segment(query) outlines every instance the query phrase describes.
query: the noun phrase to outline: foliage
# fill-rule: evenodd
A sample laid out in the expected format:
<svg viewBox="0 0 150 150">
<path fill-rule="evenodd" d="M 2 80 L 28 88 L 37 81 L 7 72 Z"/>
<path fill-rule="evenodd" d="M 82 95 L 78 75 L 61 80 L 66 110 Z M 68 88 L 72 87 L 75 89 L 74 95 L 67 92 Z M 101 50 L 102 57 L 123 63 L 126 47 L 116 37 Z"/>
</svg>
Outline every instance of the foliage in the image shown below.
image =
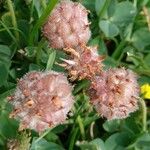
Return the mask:
<svg viewBox="0 0 150 150">
<path fill-rule="evenodd" d="M 23 76 L 26 72 L 34 70 L 52 70 L 64 72 L 64 69 L 58 66 L 55 62 L 60 62 L 60 57 L 67 57 L 62 51 L 58 51 L 48 47 L 48 43 L 41 37 L 41 28 L 53 8 L 58 1 L 59 0 L 1 0 L 0 3 L 0 82 L 0 149 L 5 150 L 9 140 L 18 139 L 18 122 L 15 120 L 8 117 L 11 111 L 11 106 L 7 101 L 7 97 L 11 95 L 15 89 L 17 79 Z M 76 100 L 74 107 L 69 115 L 68 119 L 65 123 L 47 131 L 39 135 L 33 131 L 27 131 L 31 132 L 30 137 L 26 136 L 26 140 L 30 142 L 30 150 L 61 150 L 66 149 L 71 150 L 75 149 L 100 150 L 148 150 L 150 146 L 150 117 L 148 113 L 150 110 L 150 105 L 149 100 L 145 100 L 145 104 L 141 99 L 140 109 L 135 113 L 126 119 L 120 120 L 107 121 L 96 114 L 96 113 L 92 106 L 90 105 L 88 96 L 84 93 L 89 84 L 85 79 L 81 81 L 76 81 L 74 90 L 75 102 Z M 92 36 L 89 42 L 89 45 L 99 45 L 99 53 L 106 56 L 105 64 L 106 68 L 118 66 L 124 66 L 133 70 L 139 75 L 139 85 L 150 84 L 150 0 L 75 0 L 82 3 L 86 8 L 90 10 L 89 19 L 91 23 L 90 27 L 92 31 Z"/>
</svg>

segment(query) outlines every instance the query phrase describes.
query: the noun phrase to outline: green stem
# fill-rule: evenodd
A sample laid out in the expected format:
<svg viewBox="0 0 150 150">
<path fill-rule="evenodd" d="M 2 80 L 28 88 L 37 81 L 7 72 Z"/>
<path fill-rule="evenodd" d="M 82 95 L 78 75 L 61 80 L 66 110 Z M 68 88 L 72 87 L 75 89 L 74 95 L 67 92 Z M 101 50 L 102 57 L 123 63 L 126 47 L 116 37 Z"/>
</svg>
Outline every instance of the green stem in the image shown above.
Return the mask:
<svg viewBox="0 0 150 150">
<path fill-rule="evenodd" d="M 84 126 L 86 126 L 90 124 L 100 118 L 98 115 L 96 115 L 85 119 L 84 122 Z"/>
<path fill-rule="evenodd" d="M 47 6 L 43 13 L 39 19 L 36 23 L 31 32 L 29 39 L 29 45 L 31 45 L 32 46 L 34 42 L 34 38 L 36 34 L 37 35 L 38 30 L 42 25 L 48 17 L 50 14 L 50 13 L 54 7 L 55 5 L 58 1 L 59 0 L 51 0 Z"/>
<path fill-rule="evenodd" d="M 40 64 L 40 59 L 42 51 L 42 48 L 45 43 L 46 42 L 42 39 L 39 43 L 36 51 L 36 62 L 39 66 Z"/>
<path fill-rule="evenodd" d="M 116 60 L 119 58 L 122 53 L 122 50 L 126 43 L 126 41 L 124 40 L 122 40 L 119 45 L 120 46 L 117 46 L 116 50 L 113 52 L 112 57 L 113 58 Z"/>
<path fill-rule="evenodd" d="M 12 33 L 6 25 L 1 21 L 0 22 L 2 25 L 6 30 L 10 36 L 16 44 L 19 48 L 19 43 L 18 42 Z"/>
<path fill-rule="evenodd" d="M 77 119 L 77 121 L 79 125 L 80 130 L 82 137 L 83 141 L 85 138 L 85 132 L 83 122 L 80 116 L 78 116 Z"/>
<path fill-rule="evenodd" d="M 39 142 L 42 138 L 43 138 L 50 132 L 52 128 L 49 129 L 45 132 L 37 139 L 36 139 L 35 143 Z"/>
<path fill-rule="evenodd" d="M 75 142 L 76 137 L 79 130 L 79 127 L 77 127 L 74 131 L 70 141 L 69 148 L 68 150 L 73 150 L 73 149 Z"/>
<path fill-rule="evenodd" d="M 103 7 L 99 14 L 99 18 L 102 18 L 109 5 L 111 1 L 112 0 L 106 0 L 106 2 L 105 2 Z"/>
<path fill-rule="evenodd" d="M 16 19 L 15 12 L 13 6 L 13 4 L 11 0 L 7 0 L 7 4 L 11 15 L 13 27 L 16 28 L 18 28 Z M 19 35 L 18 31 L 15 31 L 15 35 L 18 41 L 19 41 Z"/>
<path fill-rule="evenodd" d="M 20 32 L 20 35 L 21 33 L 23 37 L 26 38 L 25 34 L 20 30 L 16 28 L 12 27 L 7 28 L 10 30 L 12 30 Z M 6 28 L 2 28 L 1 30 L 0 28 L 0 32 L 7 31 Z"/>
<path fill-rule="evenodd" d="M 44 0 L 40 0 L 41 4 L 44 9 L 46 8 L 46 1 Z"/>
<path fill-rule="evenodd" d="M 145 75 L 150 77 L 150 71 L 149 70 L 141 69 L 132 69 L 140 75 Z"/>
<path fill-rule="evenodd" d="M 33 16 L 34 6 L 33 0 L 32 0 L 30 8 L 30 19 L 29 23 L 31 24 L 33 20 Z M 30 27 L 31 29 L 31 26 Z"/>
<path fill-rule="evenodd" d="M 51 70 L 53 66 L 56 56 L 56 51 L 54 49 L 49 55 L 48 62 L 47 60 L 46 70 Z"/>
<path fill-rule="evenodd" d="M 143 127 L 143 131 L 146 132 L 147 130 L 147 109 L 145 101 L 141 98 L 139 98 L 141 106 L 142 106 L 142 119 Z"/>
</svg>

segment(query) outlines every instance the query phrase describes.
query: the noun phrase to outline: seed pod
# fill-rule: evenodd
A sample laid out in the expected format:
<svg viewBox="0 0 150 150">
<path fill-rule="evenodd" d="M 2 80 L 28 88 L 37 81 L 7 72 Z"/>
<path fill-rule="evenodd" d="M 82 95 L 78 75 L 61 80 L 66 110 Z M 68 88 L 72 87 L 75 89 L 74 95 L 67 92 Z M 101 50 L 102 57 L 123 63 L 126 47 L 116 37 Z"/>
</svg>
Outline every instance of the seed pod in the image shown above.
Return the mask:
<svg viewBox="0 0 150 150">
<path fill-rule="evenodd" d="M 61 48 L 67 48 L 65 47 L 73 48 L 79 45 L 80 44 L 87 43 L 90 37 L 91 33 L 89 28 L 89 24 L 87 16 L 88 15 L 88 11 L 80 3 L 74 2 L 67 0 L 63 0 L 55 7 L 44 26 L 42 32 L 43 32 L 43 36 L 47 38 L 49 42 L 51 47 L 60 49 Z"/>
<path fill-rule="evenodd" d="M 13 98 L 11 101 L 14 107 L 13 113 L 12 111 L 11 116 L 12 117 L 19 119 L 21 123 L 20 128 L 20 130 L 27 128 L 33 129 L 37 131 L 42 131 L 48 128 L 48 127 L 52 127 L 65 121 L 67 114 L 70 110 L 72 107 L 74 102 L 72 94 L 71 95 L 72 88 L 69 84 L 66 77 L 61 73 L 57 73 L 52 71 L 50 72 L 31 72 L 26 74 L 23 78 L 19 80 L 16 91 L 15 92 Z"/>
<path fill-rule="evenodd" d="M 71 78 L 71 80 L 74 80 L 78 78 L 79 80 L 84 79 L 90 79 L 94 76 L 100 73 L 102 69 L 103 66 L 102 61 L 104 60 L 104 56 L 99 56 L 99 54 L 97 52 L 97 47 L 89 47 L 85 46 L 81 45 L 83 46 L 79 46 L 75 49 L 67 48 L 69 49 L 63 49 L 66 51 L 71 53 L 72 60 L 68 60 L 62 59 L 65 63 L 61 65 L 64 66 L 69 73 L 69 75 Z"/>
<path fill-rule="evenodd" d="M 102 73 L 100 76 L 97 76 L 92 79 L 92 84 L 89 90 L 89 94 L 91 98 L 91 102 L 95 107 L 97 111 L 100 115 L 105 117 L 109 120 L 114 119 L 118 119 L 125 118 L 130 115 L 128 114 L 135 111 L 138 109 L 138 103 L 137 98 L 139 94 L 139 86 L 137 82 L 137 76 L 130 70 L 126 70 L 125 68 L 122 68 L 118 69 L 111 69 Z"/>
</svg>

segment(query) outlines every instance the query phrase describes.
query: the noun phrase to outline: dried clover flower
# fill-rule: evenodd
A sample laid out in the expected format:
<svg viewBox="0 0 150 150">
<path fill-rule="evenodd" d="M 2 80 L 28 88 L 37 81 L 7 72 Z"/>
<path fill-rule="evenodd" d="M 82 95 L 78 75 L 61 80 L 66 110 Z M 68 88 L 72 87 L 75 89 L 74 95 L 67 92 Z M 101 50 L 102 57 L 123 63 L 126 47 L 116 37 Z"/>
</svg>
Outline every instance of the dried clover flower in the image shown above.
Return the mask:
<svg viewBox="0 0 150 150">
<path fill-rule="evenodd" d="M 68 69 L 69 75 L 71 78 L 71 80 L 74 80 L 78 78 L 79 80 L 82 79 L 90 79 L 94 76 L 100 73 L 102 69 L 103 64 L 102 63 L 102 62 L 104 58 L 103 56 L 99 56 L 98 52 L 97 51 L 97 47 L 92 47 L 82 46 L 84 45 L 76 47 L 76 49 L 69 48 L 63 49 L 66 51 L 71 53 L 72 60 L 61 59 L 66 63 L 60 64 L 58 64 L 66 68 L 67 71 Z"/>
<path fill-rule="evenodd" d="M 77 46 L 80 44 L 87 43 L 90 37 L 91 33 L 89 28 L 89 24 L 87 16 L 88 15 L 88 11 L 86 10 L 84 6 L 83 6 L 79 3 L 66 0 L 67 1 L 63 1 L 55 7 L 44 26 L 43 27 L 43 35 L 47 38 L 50 43 L 51 47 L 56 48 L 63 48 L 70 47 L 72 48 Z"/>
<path fill-rule="evenodd" d="M 17 139 L 9 139 L 7 142 L 7 150 L 29 150 L 30 149 L 30 145 L 31 137 L 30 133 L 28 133 L 25 131 L 22 132 L 17 135 Z"/>
<path fill-rule="evenodd" d="M 72 88 L 69 84 L 66 77 L 61 73 L 57 73 L 52 71 L 48 72 L 31 72 L 26 74 L 23 78 L 19 80 L 16 91 L 14 95 L 11 103 L 12 103 L 14 107 L 14 111 L 12 112 L 11 116 L 20 120 L 21 122 L 20 129 L 28 128 L 33 129 L 37 131 L 42 131 L 48 128 L 64 122 L 68 113 L 72 107 L 74 102 L 72 94 L 71 95 Z"/>
<path fill-rule="evenodd" d="M 116 69 L 111 69 L 102 73 L 101 76 L 95 76 L 92 81 L 92 84 L 89 90 L 89 96 L 90 94 L 92 104 L 93 104 L 98 112 L 102 116 L 106 117 L 108 120 L 125 118 L 130 115 L 128 114 L 135 111 L 138 109 L 138 104 L 137 98 L 139 94 L 139 86 L 137 82 L 137 77 L 131 70 L 127 70 L 124 68 L 120 68 Z"/>
</svg>

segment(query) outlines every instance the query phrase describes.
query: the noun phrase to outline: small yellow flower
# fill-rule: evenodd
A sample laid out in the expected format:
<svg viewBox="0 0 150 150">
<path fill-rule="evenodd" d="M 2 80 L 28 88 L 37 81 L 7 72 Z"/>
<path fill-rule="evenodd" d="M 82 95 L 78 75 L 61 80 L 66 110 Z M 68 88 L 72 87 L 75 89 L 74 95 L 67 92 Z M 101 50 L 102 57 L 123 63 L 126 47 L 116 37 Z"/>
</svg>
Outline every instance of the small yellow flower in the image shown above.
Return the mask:
<svg viewBox="0 0 150 150">
<path fill-rule="evenodd" d="M 144 98 L 149 99 L 150 99 L 150 84 L 145 84 L 141 86 L 141 92 L 144 96 Z"/>
</svg>

